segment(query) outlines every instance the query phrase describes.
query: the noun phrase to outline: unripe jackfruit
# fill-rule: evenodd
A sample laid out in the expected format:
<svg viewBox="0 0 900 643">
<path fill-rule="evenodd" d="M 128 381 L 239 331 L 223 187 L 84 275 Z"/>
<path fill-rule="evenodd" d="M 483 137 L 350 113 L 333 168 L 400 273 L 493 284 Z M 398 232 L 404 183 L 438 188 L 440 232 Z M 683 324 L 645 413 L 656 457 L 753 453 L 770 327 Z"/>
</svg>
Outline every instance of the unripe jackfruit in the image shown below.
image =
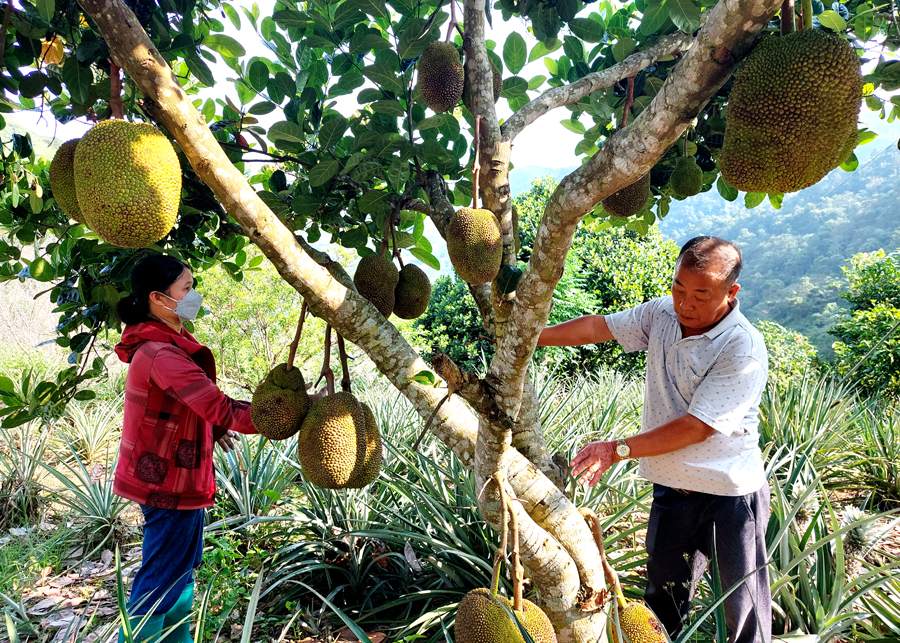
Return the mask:
<svg viewBox="0 0 900 643">
<path fill-rule="evenodd" d="M 503 242 L 499 222 L 493 213 L 489 210 L 464 207 L 459 209 L 451 218 L 446 230 L 447 249 L 452 265 L 461 279 L 470 284 L 479 284 L 491 282 L 498 274 L 502 260 Z"/>
<path fill-rule="evenodd" d="M 427 106 L 437 113 L 441 113 L 452 110 L 459 102 L 462 96 L 464 84 L 464 70 L 457 49 L 453 44 L 436 41 L 426 46 L 418 62 L 418 85 L 421 95 Z"/>
<path fill-rule="evenodd" d="M 175 223 L 181 196 L 181 168 L 172 143 L 155 127 L 147 123 L 133 123 L 122 120 L 105 120 L 98 123 L 82 137 L 76 148 L 74 160 L 74 179 L 78 203 L 86 224 L 106 242 L 120 247 L 139 248 L 153 244 L 167 235 Z"/>
<path fill-rule="evenodd" d="M 285 370 L 286 364 L 280 364 L 273 369 L 254 391 L 251 404 L 251 419 L 258 432 L 271 440 L 284 440 L 298 432 L 310 408 L 310 401 L 300 369 L 295 367 L 289 371 Z"/>
<path fill-rule="evenodd" d="M 661 625 L 651 610 L 641 602 L 631 601 L 623 608 L 618 608 L 618 628 L 611 613 L 610 620 L 610 628 L 612 632 L 612 643 L 619 643 L 619 629 L 621 629 L 627 643 L 667 643 L 667 637 Z"/>
<path fill-rule="evenodd" d="M 689 157 L 681 157 L 677 160 L 675 168 L 669 180 L 669 184 L 675 194 L 682 197 L 687 197 L 696 195 L 701 191 L 703 184 L 703 173 L 693 156 Z"/>
<path fill-rule="evenodd" d="M 390 316 L 395 306 L 395 290 L 399 280 L 399 272 L 389 257 L 373 254 L 361 258 L 354 275 L 353 282 L 360 295 L 372 302 L 382 315 L 386 318 Z"/>
<path fill-rule="evenodd" d="M 493 96 L 495 104 L 499 100 L 503 86 L 502 72 L 491 60 L 493 91 Z M 472 89 L 467 73 L 464 78 L 464 87 L 462 97 L 463 104 L 469 112 L 473 112 Z"/>
<path fill-rule="evenodd" d="M 302 425 L 298 439 L 298 458 L 305 477 L 314 485 L 325 488 L 344 488 L 353 477 L 358 463 L 364 461 L 367 443 L 366 426 L 366 416 L 362 406 L 350 392 L 339 392 L 324 397 L 313 405 Z"/>
<path fill-rule="evenodd" d="M 634 183 L 619 190 L 611 195 L 601 202 L 604 209 L 610 216 L 624 218 L 632 216 L 643 210 L 650 195 L 650 174 L 649 172 Z"/>
<path fill-rule="evenodd" d="M 536 643 L 557 643 L 556 633 L 546 614 L 535 604 L 527 600 L 523 600 L 523 611 L 515 612 L 511 601 L 505 597 L 498 595 L 492 598 L 490 590 L 482 587 L 469 592 L 458 605 L 455 629 L 455 639 L 457 643 L 524 643 L 524 638 L 508 613 L 502 608 L 501 603 L 520 620 L 525 629 Z"/>
<path fill-rule="evenodd" d="M 414 264 L 405 264 L 399 273 L 399 280 L 395 289 L 395 295 L 394 314 L 403 319 L 414 319 L 419 317 L 427 310 L 431 293 L 431 283 L 424 271 Z"/>
<path fill-rule="evenodd" d="M 778 193 L 794 192 L 815 184 L 833 169 L 848 159 L 858 142 L 857 123 L 863 89 L 859 58 L 851 45 L 840 36 L 823 30 L 808 29 L 780 37 L 765 37 L 750 53 L 736 78 L 728 100 L 724 141 L 718 164 L 724 178 L 735 188 L 749 192 Z"/>
<path fill-rule="evenodd" d="M 380 471 L 383 458 L 381 431 L 373 412 L 367 404 L 360 403 L 365 419 L 365 447 L 362 459 L 357 463 L 351 476 L 345 486 L 349 488 L 361 488 L 367 486 L 376 479 Z"/>
<path fill-rule="evenodd" d="M 84 223 L 84 219 L 78 203 L 75 186 L 74 173 L 74 160 L 76 147 L 81 139 L 73 139 L 62 144 L 56 152 L 49 168 L 49 177 L 54 199 L 66 215 L 79 223 Z"/>
</svg>

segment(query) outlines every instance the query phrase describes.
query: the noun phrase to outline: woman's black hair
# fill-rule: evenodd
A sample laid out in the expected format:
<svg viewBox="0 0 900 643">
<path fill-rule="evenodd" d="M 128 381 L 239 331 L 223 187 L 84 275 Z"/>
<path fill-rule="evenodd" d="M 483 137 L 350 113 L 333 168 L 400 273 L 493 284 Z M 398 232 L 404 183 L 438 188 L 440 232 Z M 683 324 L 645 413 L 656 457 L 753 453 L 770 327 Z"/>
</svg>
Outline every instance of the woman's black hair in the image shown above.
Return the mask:
<svg viewBox="0 0 900 643">
<path fill-rule="evenodd" d="M 121 299 L 117 306 L 117 315 L 127 326 L 151 320 L 149 308 L 149 295 L 153 292 L 160 292 L 165 293 L 189 266 L 175 258 L 162 254 L 147 256 L 139 260 L 132 269 L 131 278 L 131 294 Z"/>
</svg>

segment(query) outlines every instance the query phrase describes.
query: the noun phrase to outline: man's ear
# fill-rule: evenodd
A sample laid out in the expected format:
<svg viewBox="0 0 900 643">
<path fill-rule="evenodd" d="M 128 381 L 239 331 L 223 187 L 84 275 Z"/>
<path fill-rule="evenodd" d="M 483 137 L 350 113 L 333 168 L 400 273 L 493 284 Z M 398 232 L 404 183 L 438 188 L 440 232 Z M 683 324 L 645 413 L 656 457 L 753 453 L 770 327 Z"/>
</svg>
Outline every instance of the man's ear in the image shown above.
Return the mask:
<svg viewBox="0 0 900 643">
<path fill-rule="evenodd" d="M 728 300 L 731 301 L 736 297 L 736 295 L 740 289 L 741 285 L 735 282 L 728 290 Z"/>
</svg>

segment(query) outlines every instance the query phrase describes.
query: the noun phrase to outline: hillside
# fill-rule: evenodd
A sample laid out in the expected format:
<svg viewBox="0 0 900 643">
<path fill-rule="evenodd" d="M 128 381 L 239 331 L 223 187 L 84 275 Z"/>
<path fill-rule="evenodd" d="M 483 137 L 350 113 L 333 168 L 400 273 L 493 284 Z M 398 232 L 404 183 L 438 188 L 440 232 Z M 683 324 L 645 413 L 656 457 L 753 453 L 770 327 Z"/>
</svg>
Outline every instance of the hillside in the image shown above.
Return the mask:
<svg viewBox="0 0 900 643">
<path fill-rule="evenodd" d="M 806 334 L 824 354 L 830 354 L 831 338 L 826 331 L 841 304 L 841 268 L 853 254 L 881 249 L 890 252 L 900 247 L 900 219 L 897 215 L 900 179 L 900 152 L 893 143 L 880 151 L 874 150 L 871 158 L 854 172 L 834 171 L 818 184 L 804 191 L 786 196 L 781 210 L 775 210 L 768 201 L 752 210 L 745 209 L 742 198 L 732 203 L 724 202 L 716 192 L 706 193 L 672 205 L 670 214 L 659 223 L 662 233 L 681 243 L 698 234 L 712 234 L 732 240 L 742 248 L 745 266 L 740 297 L 743 310 L 751 320 L 772 320 Z"/>
</svg>

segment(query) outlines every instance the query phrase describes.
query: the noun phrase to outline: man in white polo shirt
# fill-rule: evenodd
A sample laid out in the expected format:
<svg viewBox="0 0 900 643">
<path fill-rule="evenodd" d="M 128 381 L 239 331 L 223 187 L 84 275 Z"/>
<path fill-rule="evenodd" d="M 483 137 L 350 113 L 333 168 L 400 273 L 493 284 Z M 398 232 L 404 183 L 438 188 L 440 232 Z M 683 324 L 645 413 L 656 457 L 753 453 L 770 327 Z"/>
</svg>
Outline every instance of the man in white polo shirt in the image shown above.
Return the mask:
<svg viewBox="0 0 900 643">
<path fill-rule="evenodd" d="M 624 458 L 639 458 L 639 473 L 655 485 L 646 541 L 648 586 L 644 598 L 674 639 L 688 614 L 693 593 L 710 559 L 715 555 L 723 590 L 741 584 L 724 602 L 729 643 L 768 643 L 771 639 L 771 602 L 765 536 L 769 513 L 769 493 L 758 443 L 758 406 L 767 379 L 767 353 L 762 337 L 741 313 L 736 295 L 742 263 L 740 249 L 723 239 L 705 236 L 686 242 L 678 257 L 670 296 L 652 300 L 629 310 L 606 316 L 590 315 L 544 329 L 537 344 L 544 346 L 567 346 L 617 340 L 626 352 L 641 350 L 648 353 L 641 433 L 621 440 L 588 443 L 570 463 L 580 483 L 594 485 L 612 464 Z"/>
</svg>

